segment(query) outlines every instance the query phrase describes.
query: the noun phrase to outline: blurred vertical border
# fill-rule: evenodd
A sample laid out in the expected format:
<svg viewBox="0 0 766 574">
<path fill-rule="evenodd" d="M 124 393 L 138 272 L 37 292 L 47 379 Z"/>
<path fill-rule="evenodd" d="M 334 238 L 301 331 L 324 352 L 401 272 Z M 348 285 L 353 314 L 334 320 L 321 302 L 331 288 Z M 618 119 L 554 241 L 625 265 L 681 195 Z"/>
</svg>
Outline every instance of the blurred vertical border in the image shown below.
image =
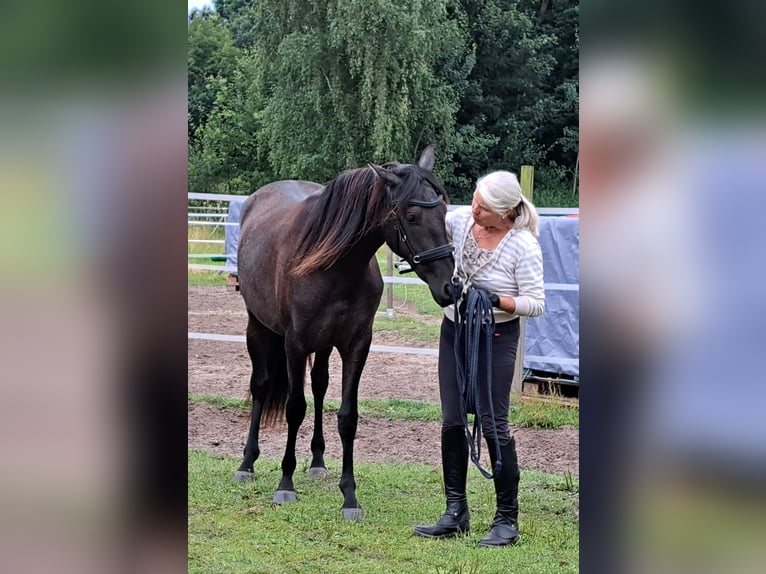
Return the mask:
<svg viewBox="0 0 766 574">
<path fill-rule="evenodd" d="M 766 4 L 759 2 L 613 2 L 584 0 L 581 4 L 581 321 L 581 568 L 582 572 L 743 573 L 766 571 L 766 552 L 762 543 L 766 530 L 766 389 L 762 364 L 766 342 L 766 281 L 763 262 L 766 228 L 766 69 L 760 59 L 766 47 Z"/>
<path fill-rule="evenodd" d="M 176 572 L 186 571 L 186 273 L 182 251 L 186 251 L 186 6 L 178 2 L 29 1 L 5 5 L 0 23 L 0 193 L 0 317 L 0 437 L 4 452 L 0 466 L 0 570 L 7 572 Z"/>
</svg>

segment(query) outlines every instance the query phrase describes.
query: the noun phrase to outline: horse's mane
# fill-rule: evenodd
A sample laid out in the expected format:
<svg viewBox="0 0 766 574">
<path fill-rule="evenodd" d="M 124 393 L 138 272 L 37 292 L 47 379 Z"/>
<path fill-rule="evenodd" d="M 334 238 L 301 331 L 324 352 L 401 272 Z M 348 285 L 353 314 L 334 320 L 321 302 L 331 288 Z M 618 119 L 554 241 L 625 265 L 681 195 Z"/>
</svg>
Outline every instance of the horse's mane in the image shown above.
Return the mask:
<svg viewBox="0 0 766 574">
<path fill-rule="evenodd" d="M 304 227 L 303 232 L 300 236 L 296 255 L 297 265 L 294 269 L 294 273 L 301 275 L 320 269 L 328 268 L 347 252 L 373 223 L 374 218 L 385 198 L 385 185 L 370 168 L 360 168 L 343 172 L 325 185 L 325 189 L 314 201 L 309 203 L 306 212 L 302 214 Z"/>
<path fill-rule="evenodd" d="M 370 168 L 366 167 L 345 171 L 327 183 L 324 190 L 316 198 L 309 202 L 303 215 L 304 229 L 299 234 L 296 256 L 297 264 L 293 271 L 296 275 L 304 275 L 319 269 L 328 269 L 348 252 L 370 229 L 382 223 L 389 211 L 383 209 L 389 200 L 386 193 L 386 183 Z M 391 163 L 384 166 L 401 177 L 402 183 L 397 189 L 396 201 L 400 208 L 406 205 L 419 184 L 418 177 L 407 177 L 407 171 L 418 168 L 403 164 Z M 446 198 L 443 188 L 428 171 L 420 170 L 434 189 Z"/>
</svg>

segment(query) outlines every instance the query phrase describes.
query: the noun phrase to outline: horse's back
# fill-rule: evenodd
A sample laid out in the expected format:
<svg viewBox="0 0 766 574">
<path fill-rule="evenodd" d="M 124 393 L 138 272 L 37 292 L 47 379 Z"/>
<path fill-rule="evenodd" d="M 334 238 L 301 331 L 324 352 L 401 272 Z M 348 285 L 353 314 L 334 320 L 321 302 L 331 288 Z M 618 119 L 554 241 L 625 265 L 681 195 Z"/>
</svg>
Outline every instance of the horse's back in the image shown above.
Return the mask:
<svg viewBox="0 0 766 574">
<path fill-rule="evenodd" d="M 270 183 L 260 188 L 249 197 L 243 205 L 240 219 L 241 233 L 259 221 L 271 220 L 275 217 L 284 217 L 289 210 L 309 196 L 318 192 L 324 187 L 319 184 L 312 182 L 297 180 L 283 180 Z"/>
</svg>

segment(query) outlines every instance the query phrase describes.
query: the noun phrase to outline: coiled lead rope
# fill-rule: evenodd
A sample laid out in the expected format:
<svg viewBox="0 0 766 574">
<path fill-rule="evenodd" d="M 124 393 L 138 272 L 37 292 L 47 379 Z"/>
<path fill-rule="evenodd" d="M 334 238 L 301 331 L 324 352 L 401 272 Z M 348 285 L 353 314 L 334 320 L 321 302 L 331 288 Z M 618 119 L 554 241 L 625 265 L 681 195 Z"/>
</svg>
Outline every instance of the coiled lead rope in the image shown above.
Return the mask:
<svg viewBox="0 0 766 574">
<path fill-rule="evenodd" d="M 457 382 L 460 400 L 460 413 L 472 461 L 484 477 L 490 479 L 499 475 L 502 467 L 502 459 L 499 442 L 495 440 L 495 464 L 492 473 L 482 467 L 480 462 L 482 426 L 482 411 L 480 385 L 484 385 L 487 390 L 488 403 L 487 407 L 491 420 L 494 420 L 494 405 L 492 399 L 492 339 L 495 328 L 493 308 L 488 295 L 484 290 L 472 288 L 463 296 L 462 285 L 457 279 L 453 279 L 452 288 L 453 301 L 455 312 L 455 329 L 454 342 Z M 485 370 L 481 381 L 479 366 L 480 345 L 482 334 L 485 342 L 484 349 Z M 462 296 L 466 298 L 464 316 L 462 318 L 458 304 Z M 474 414 L 473 431 L 469 427 L 467 414 Z"/>
</svg>

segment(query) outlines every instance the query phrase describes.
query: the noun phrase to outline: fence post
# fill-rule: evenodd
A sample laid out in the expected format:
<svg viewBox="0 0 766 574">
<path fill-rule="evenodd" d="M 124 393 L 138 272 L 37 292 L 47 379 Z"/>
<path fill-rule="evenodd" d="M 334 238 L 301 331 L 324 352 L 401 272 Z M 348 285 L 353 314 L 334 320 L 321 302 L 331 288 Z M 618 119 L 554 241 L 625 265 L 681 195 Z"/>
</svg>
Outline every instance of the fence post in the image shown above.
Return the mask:
<svg viewBox="0 0 766 574">
<path fill-rule="evenodd" d="M 394 319 L 393 298 L 393 283 L 388 282 L 386 289 L 386 299 L 387 303 L 386 314 L 388 319 Z M 387 275 L 392 278 L 394 274 L 393 257 L 393 253 L 389 247 L 386 247 L 387 253 Z"/>
<path fill-rule="evenodd" d="M 525 347 L 525 331 L 526 317 L 520 317 L 520 332 L 513 378 L 511 388 L 511 392 L 521 394 L 523 390 L 523 378 Z M 528 165 L 522 165 L 520 173 L 520 183 L 524 196 L 531 201 L 533 201 L 534 183 L 534 166 Z"/>
<path fill-rule="evenodd" d="M 520 181 L 522 192 L 527 199 L 533 202 L 534 180 L 534 166 L 528 165 L 522 165 L 520 173 Z"/>
</svg>

